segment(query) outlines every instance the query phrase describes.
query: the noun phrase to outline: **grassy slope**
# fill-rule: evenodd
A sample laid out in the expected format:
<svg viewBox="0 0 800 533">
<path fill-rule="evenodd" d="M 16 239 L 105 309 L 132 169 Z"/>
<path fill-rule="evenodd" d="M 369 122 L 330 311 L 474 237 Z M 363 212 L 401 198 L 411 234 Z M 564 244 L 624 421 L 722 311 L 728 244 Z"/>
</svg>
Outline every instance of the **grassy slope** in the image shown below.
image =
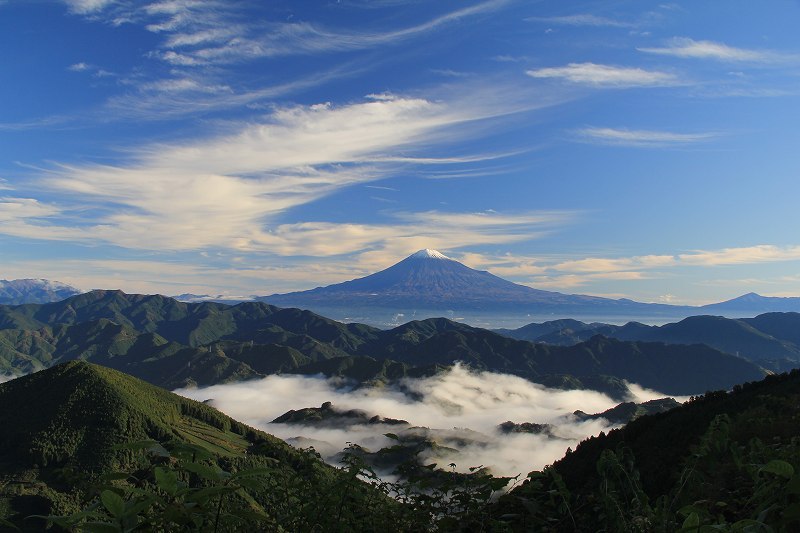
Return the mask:
<svg viewBox="0 0 800 533">
<path fill-rule="evenodd" d="M 237 467 L 257 466 L 267 457 L 276 459 L 286 483 L 309 483 L 324 494 L 323 486 L 334 478 L 334 471 L 315 457 L 292 448 L 279 439 L 244 425 L 203 404 L 183 398 L 119 372 L 96 365 L 74 361 L 0 385 L 0 477 L 0 517 L 34 513 L 65 512 L 75 510 L 84 494 L 82 487 L 87 481 L 104 472 L 134 468 L 142 459 L 135 452 L 114 450 L 115 445 L 140 440 L 174 441 L 197 444 Z M 80 483 L 76 481 L 76 474 L 82 475 Z M 312 503 L 316 495 L 308 494 Z"/>
</svg>

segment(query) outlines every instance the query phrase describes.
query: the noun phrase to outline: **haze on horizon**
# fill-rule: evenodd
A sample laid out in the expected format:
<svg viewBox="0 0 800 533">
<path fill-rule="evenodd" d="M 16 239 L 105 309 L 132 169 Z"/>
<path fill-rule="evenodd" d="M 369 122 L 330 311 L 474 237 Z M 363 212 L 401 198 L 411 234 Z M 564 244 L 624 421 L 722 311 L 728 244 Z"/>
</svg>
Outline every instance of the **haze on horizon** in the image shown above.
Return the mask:
<svg viewBox="0 0 800 533">
<path fill-rule="evenodd" d="M 776 296 L 800 296 L 797 196 L 800 47 L 795 31 L 800 8 L 796 2 L 688 2 L 527 2 L 507 0 L 420 2 L 416 0 L 344 0 L 337 2 L 269 2 L 74 0 L 35 2 L 0 2 L 0 27 L 6 55 L 0 95 L 5 103 L 0 119 L 0 278 L 48 278 L 83 288 L 118 288 L 130 293 L 264 295 L 341 282 L 381 270 L 419 249 L 433 248 L 469 266 L 539 289 L 666 303 L 701 304 L 725 300 L 750 291 Z"/>
</svg>

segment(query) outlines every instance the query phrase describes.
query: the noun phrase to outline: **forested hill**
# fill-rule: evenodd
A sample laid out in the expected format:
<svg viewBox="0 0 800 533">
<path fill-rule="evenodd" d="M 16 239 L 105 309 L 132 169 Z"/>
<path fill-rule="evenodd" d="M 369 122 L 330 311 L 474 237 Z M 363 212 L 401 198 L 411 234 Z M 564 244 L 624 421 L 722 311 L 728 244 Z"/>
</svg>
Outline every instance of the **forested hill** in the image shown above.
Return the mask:
<svg viewBox="0 0 800 533">
<path fill-rule="evenodd" d="M 176 395 L 116 371 L 89 363 L 75 361 L 0 384 L 0 517 L 28 531 L 41 531 L 45 524 L 42 520 L 24 518 L 31 515 L 66 515 L 85 508 L 95 495 L 96 486 L 105 486 L 120 497 L 118 513 L 113 505 L 107 505 L 117 519 L 129 512 L 131 520 L 166 520 L 174 530 L 185 520 L 184 529 L 213 531 L 217 505 L 225 505 L 224 530 L 307 530 L 340 527 L 360 530 L 386 524 L 395 505 L 372 488 L 323 463 L 316 454 L 294 449 L 281 440 L 236 421 L 208 406 Z M 362 501 L 369 498 L 377 508 L 367 510 Z M 124 445 L 144 441 L 152 443 L 138 448 Z M 103 503 L 117 499 L 106 494 Z M 108 527 L 124 523 L 112 520 Z M 160 531 L 157 521 L 149 525 Z M 225 502 L 217 496 L 228 494 Z"/>
<path fill-rule="evenodd" d="M 498 516 L 505 515 L 519 530 L 542 527 L 552 531 L 594 530 L 615 531 L 695 531 L 697 526 L 708 526 L 708 530 L 741 531 L 796 531 L 800 526 L 800 444 L 797 430 L 800 425 L 800 369 L 786 374 L 769 376 L 762 381 L 743 384 L 728 393 L 721 391 L 706 394 L 667 412 L 638 418 L 625 426 L 586 440 L 544 472 L 533 472 L 527 481 L 504 498 L 495 510 Z"/>
</svg>

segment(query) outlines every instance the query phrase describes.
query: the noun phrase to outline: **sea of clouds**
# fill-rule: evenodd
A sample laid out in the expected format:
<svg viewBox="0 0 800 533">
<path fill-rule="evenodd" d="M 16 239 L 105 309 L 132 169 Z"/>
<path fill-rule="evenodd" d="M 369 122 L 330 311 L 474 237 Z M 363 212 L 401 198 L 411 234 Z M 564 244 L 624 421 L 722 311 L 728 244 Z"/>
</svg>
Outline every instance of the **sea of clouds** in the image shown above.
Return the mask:
<svg viewBox="0 0 800 533">
<path fill-rule="evenodd" d="M 448 431 L 439 433 L 441 443 L 456 450 L 434 457 L 422 457 L 424 461 L 437 462 L 441 467 L 454 462 L 460 472 L 475 466 L 488 466 L 494 475 L 513 476 L 539 469 L 563 456 L 568 447 L 574 448 L 583 439 L 615 427 L 605 419 L 580 421 L 571 414 L 578 409 L 590 414 L 601 412 L 616 405 L 618 401 L 596 391 L 550 389 L 512 375 L 474 371 L 458 364 L 447 371 L 431 377 L 404 380 L 396 386 L 354 388 L 339 381 L 318 376 L 276 375 L 257 380 L 200 388 L 175 390 L 179 394 L 199 401 L 212 400 L 212 405 L 233 418 L 303 447 L 311 444 L 330 462 L 337 462 L 335 455 L 349 443 L 356 443 L 374 451 L 393 443 L 383 435 L 388 432 L 399 433 L 403 428 L 387 425 L 361 425 L 337 428 L 327 428 L 270 423 L 288 410 L 319 406 L 329 400 L 337 410 L 360 409 L 370 414 L 405 420 L 412 425 Z M 555 427 L 552 435 L 519 433 L 503 434 L 496 427 L 505 421 L 551 424 Z M 631 383 L 631 401 L 641 402 L 666 396 Z"/>
</svg>

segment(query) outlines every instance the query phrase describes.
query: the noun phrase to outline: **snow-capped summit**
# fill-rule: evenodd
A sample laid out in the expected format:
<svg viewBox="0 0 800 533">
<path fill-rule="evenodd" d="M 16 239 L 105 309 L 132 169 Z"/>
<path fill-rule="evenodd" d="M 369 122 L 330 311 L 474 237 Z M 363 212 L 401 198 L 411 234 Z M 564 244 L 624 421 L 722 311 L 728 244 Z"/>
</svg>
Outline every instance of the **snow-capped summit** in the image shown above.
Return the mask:
<svg viewBox="0 0 800 533">
<path fill-rule="evenodd" d="M 17 280 L 0 280 L 0 304 L 9 305 L 16 305 L 28 303 L 47 303 L 61 300 L 81 293 L 81 291 L 71 286 L 60 282 L 43 279 L 19 279 Z"/>
<path fill-rule="evenodd" d="M 427 249 L 420 250 L 416 252 L 410 256 L 411 258 L 424 259 L 432 259 L 453 260 L 436 250 L 425 248 Z"/>
<path fill-rule="evenodd" d="M 540 304 L 563 305 L 577 300 L 582 303 L 599 299 L 588 297 L 572 297 L 516 284 L 493 275 L 488 272 L 475 270 L 433 249 L 423 249 L 385 269 L 365 277 L 310 290 L 286 294 L 279 294 L 257 298 L 274 305 L 304 307 L 325 306 L 337 306 L 357 308 L 368 306 L 411 306 L 424 309 L 485 308 L 520 304 L 534 306 Z"/>
</svg>

